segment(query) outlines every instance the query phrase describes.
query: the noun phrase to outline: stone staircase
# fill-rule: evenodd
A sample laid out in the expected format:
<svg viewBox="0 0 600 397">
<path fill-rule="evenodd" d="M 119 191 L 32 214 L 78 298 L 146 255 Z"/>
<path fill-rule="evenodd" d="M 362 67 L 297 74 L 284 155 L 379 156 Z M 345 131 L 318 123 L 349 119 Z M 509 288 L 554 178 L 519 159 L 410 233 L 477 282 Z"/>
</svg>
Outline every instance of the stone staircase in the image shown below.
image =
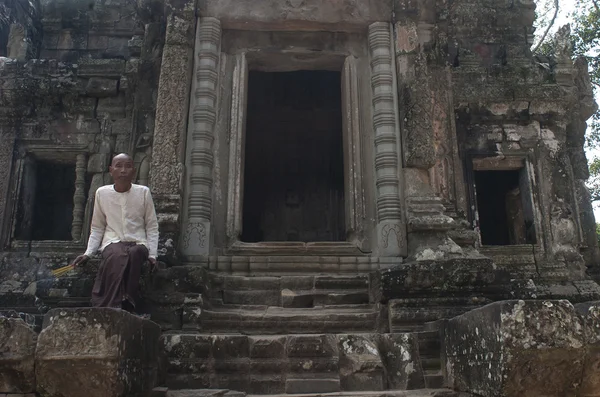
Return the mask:
<svg viewBox="0 0 600 397">
<path fill-rule="evenodd" d="M 433 324 L 427 328 L 415 326 L 411 332 L 391 333 L 386 305 L 372 301 L 368 274 L 337 274 L 260 276 L 208 273 L 201 298 L 183 308 L 181 328 L 164 331 L 162 339 L 166 358 L 163 388 L 155 389 L 156 396 L 179 397 L 252 395 L 345 396 L 455 396 L 452 392 L 443 389 L 440 355 L 440 334 Z"/>
<path fill-rule="evenodd" d="M 159 385 L 154 391 L 153 397 L 243 396 L 247 395 L 346 396 L 423 396 L 450 397 L 456 394 L 444 388 L 440 356 L 440 332 L 437 324 L 411 320 L 412 316 L 405 316 L 401 324 L 393 321 L 390 312 L 414 309 L 377 301 L 368 273 L 312 273 L 297 271 L 285 274 L 252 276 L 227 272 L 211 272 L 200 266 L 178 266 L 159 270 L 156 274 L 144 276 L 145 298 L 153 320 L 164 328 L 161 341 L 165 355 Z M 15 302 L 11 316 L 20 315 L 39 330 L 45 307 L 80 307 L 90 305 L 88 288 L 79 288 L 80 279 L 74 276 L 37 284 L 43 299 L 25 303 Z"/>
</svg>

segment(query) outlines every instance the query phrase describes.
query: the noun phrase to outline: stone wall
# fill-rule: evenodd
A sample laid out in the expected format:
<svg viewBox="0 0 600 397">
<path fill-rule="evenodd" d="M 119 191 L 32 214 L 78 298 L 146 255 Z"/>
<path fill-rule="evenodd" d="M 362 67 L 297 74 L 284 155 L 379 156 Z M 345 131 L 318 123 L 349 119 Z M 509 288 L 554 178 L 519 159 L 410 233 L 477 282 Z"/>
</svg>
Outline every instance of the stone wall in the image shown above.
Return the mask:
<svg viewBox="0 0 600 397">
<path fill-rule="evenodd" d="M 457 0 L 452 2 L 395 0 L 383 2 L 346 0 L 325 6 L 311 1 L 241 1 L 234 7 L 227 1 L 204 1 L 49 0 L 30 3 L 31 13 L 11 13 L 10 25 L 1 26 L 10 46 L 9 58 L 0 58 L 0 225 L 3 265 L 2 291 L 21 296 L 47 277 L 47 268 L 57 267 L 84 250 L 94 189 L 111 181 L 106 171 L 112 154 L 131 152 L 138 168 L 137 181 L 152 187 L 161 226 L 160 258 L 170 265 L 181 265 L 182 259 L 204 264 L 220 256 L 225 264 L 233 254 L 275 253 L 279 251 L 231 249 L 240 231 L 241 188 L 246 75 L 249 70 L 274 68 L 265 59 L 288 71 L 305 64 L 315 69 L 341 68 L 347 98 L 357 98 L 343 121 L 353 137 L 344 142 L 348 165 L 344 193 L 355 201 L 346 210 L 348 247 L 330 246 L 326 254 L 373 256 L 373 263 L 422 263 L 429 270 L 460 262 L 467 274 L 483 274 L 493 261 L 497 272 L 477 295 L 485 301 L 513 293 L 517 296 L 593 298 L 600 295 L 599 287 L 588 277 L 600 269 L 590 202 L 583 185 L 588 174 L 583 147 L 585 123 L 595 109 L 583 61 L 572 62 L 565 29 L 556 36 L 558 52 L 553 60 L 535 58 L 530 54 L 534 1 Z M 506 160 L 521 162 L 536 241 L 518 246 L 481 247 L 473 184 L 473 158 L 484 158 L 488 167 L 505 167 Z M 78 171 L 74 200 L 72 239 L 64 242 L 20 241 L 13 236 L 28 160 L 67 162 Z M 71 289 L 54 285 L 50 288 L 71 297 Z M 383 283 L 390 292 L 396 290 L 393 277 Z M 413 299 L 393 293 L 387 299 Z M 416 285 L 421 299 L 428 295 Z"/>
<path fill-rule="evenodd" d="M 35 11 L 27 14 L 27 21 L 12 20 L 8 43 L 25 43 L 27 47 L 18 51 L 14 46 L 9 48 L 8 58 L 0 58 L 0 141 L 2 145 L 0 189 L 0 242 L 2 246 L 2 295 L 7 294 L 18 300 L 16 295 L 23 295 L 23 301 L 2 300 L 2 306 L 31 307 L 35 296 L 40 294 L 41 285 L 50 283 L 49 288 L 63 290 L 56 297 L 88 296 L 91 285 L 84 272 L 78 279 L 58 283 L 69 284 L 59 287 L 49 280 L 49 269 L 67 264 L 71 259 L 85 250 L 95 189 L 110 182 L 108 168 L 111 156 L 124 151 L 133 155 L 138 169 L 137 182 L 148 185 L 158 86 L 165 27 L 164 3 L 150 1 L 57 1 L 31 2 Z M 60 242 L 34 241 L 19 241 L 14 238 L 17 208 L 22 200 L 23 168 L 27 159 L 71 164 L 76 167 L 77 177 L 74 199 L 72 240 Z M 6 5 L 16 7 L 12 14 L 21 15 L 15 1 Z M 27 29 L 14 28 L 23 24 Z"/>
</svg>

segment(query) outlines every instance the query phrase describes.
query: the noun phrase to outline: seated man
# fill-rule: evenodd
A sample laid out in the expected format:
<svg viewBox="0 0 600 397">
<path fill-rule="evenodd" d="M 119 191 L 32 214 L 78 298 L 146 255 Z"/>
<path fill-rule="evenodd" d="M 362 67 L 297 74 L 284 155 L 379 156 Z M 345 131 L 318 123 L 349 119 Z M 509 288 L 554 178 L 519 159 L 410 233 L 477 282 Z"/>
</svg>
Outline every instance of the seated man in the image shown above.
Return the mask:
<svg viewBox="0 0 600 397">
<path fill-rule="evenodd" d="M 99 250 L 102 252 L 102 259 L 93 288 L 91 302 L 93 306 L 120 308 L 133 312 L 139 299 L 139 280 L 142 266 L 148 259 L 153 269 L 156 265 L 158 241 L 158 223 L 152 198 L 148 187 L 131 183 L 135 174 L 134 160 L 127 154 L 119 154 L 113 158 L 109 171 L 115 184 L 100 187 L 96 192 L 90 235 L 86 252 L 74 259 L 73 266 L 83 263 Z"/>
</svg>

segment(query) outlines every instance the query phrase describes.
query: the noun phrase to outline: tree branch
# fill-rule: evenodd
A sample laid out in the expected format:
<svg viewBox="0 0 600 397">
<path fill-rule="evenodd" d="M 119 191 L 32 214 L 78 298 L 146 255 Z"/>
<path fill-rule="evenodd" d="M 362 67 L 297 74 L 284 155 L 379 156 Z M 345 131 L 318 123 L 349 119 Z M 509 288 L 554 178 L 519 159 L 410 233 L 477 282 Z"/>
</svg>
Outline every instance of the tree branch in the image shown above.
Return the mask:
<svg viewBox="0 0 600 397">
<path fill-rule="evenodd" d="M 555 10 L 554 14 L 545 31 L 538 43 L 532 51 L 534 54 L 538 50 L 545 40 L 556 19 L 558 15 L 559 9 L 559 0 L 554 0 L 555 6 Z M 597 0 L 593 0 L 595 4 L 595 2 Z"/>
<path fill-rule="evenodd" d="M 600 8 L 598 4 L 597 0 L 592 0 L 592 2 L 597 12 L 600 12 Z"/>
</svg>

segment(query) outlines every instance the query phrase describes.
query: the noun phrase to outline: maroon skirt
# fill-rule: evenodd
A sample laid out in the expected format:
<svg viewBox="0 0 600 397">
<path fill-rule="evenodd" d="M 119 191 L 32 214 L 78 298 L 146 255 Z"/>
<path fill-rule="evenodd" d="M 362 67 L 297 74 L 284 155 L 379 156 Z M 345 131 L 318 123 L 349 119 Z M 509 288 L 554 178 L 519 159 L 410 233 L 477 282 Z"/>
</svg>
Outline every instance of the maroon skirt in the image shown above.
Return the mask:
<svg viewBox="0 0 600 397">
<path fill-rule="evenodd" d="M 91 302 L 93 307 L 101 307 L 124 308 L 124 303 L 128 303 L 135 308 L 139 298 L 139 283 L 142 265 L 148 260 L 149 252 L 145 246 L 131 242 L 110 243 L 102 252 L 102 259 L 93 288 Z"/>
</svg>

